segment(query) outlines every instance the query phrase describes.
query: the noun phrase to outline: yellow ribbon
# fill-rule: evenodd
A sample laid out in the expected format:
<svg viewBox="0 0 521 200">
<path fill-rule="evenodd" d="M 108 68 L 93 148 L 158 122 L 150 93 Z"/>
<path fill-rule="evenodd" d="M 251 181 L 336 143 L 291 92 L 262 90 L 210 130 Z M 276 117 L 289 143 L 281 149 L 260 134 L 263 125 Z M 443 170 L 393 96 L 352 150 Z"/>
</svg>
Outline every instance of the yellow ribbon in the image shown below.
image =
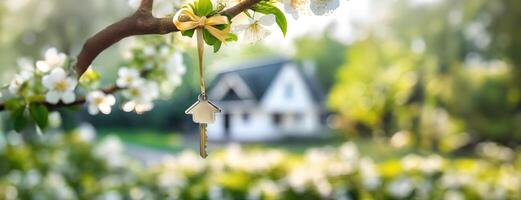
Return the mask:
<svg viewBox="0 0 521 200">
<path fill-rule="evenodd" d="M 213 27 L 216 25 L 229 24 L 227 16 L 215 15 L 208 18 L 204 16 L 201 17 L 196 15 L 193 11 L 191 7 L 184 7 L 176 13 L 173 19 L 173 22 L 177 28 L 181 31 L 185 31 L 189 30 L 196 29 L 197 39 L 197 45 L 199 57 L 199 66 L 200 84 L 201 94 L 205 96 L 205 89 L 203 61 L 204 47 L 203 33 L 203 29 L 205 29 L 212 35 L 222 42 L 224 43 L 230 30 L 229 25 L 223 30 Z"/>
<path fill-rule="evenodd" d="M 196 15 L 190 7 L 185 7 L 177 12 L 173 19 L 175 26 L 181 31 L 185 31 L 197 28 L 202 28 L 206 29 L 209 33 L 224 43 L 228 34 L 230 31 L 229 25 L 223 30 L 218 29 L 214 27 L 216 25 L 229 24 L 227 16 L 215 15 L 208 18 L 204 16 L 202 17 Z"/>
</svg>

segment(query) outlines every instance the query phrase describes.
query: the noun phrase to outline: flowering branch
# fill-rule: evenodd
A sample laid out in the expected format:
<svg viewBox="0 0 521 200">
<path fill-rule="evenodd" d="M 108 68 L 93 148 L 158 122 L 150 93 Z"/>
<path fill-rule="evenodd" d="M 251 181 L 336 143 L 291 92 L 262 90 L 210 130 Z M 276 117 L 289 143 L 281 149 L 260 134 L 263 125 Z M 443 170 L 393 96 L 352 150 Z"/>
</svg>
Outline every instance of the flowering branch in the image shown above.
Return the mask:
<svg viewBox="0 0 521 200">
<path fill-rule="evenodd" d="M 142 1 L 138 9 L 134 14 L 111 25 L 102 30 L 86 41 L 80 53 L 77 58 L 77 62 L 75 68 L 79 78 L 89 67 L 95 58 L 103 51 L 124 38 L 136 35 L 159 34 L 166 34 L 179 31 L 172 22 L 172 17 L 158 18 L 152 16 L 153 0 L 142 0 Z M 240 3 L 221 12 L 221 14 L 232 18 L 242 12 L 247 10 L 260 1 L 261 0 L 245 0 Z"/>
<path fill-rule="evenodd" d="M 77 61 L 75 65 L 76 76 L 79 78 L 86 72 L 90 65 L 97 56 L 106 49 L 124 38 L 136 35 L 159 34 L 165 34 L 179 31 L 172 21 L 172 17 L 157 18 L 152 15 L 153 4 L 153 0 L 142 0 L 140 5 L 136 12 L 130 16 L 123 19 L 107 27 L 90 38 L 85 42 L 82 49 L 77 57 Z M 256 4 L 262 0 L 245 0 L 236 5 L 220 12 L 221 14 L 232 18 Z M 86 96 L 80 96 L 73 101 L 65 103 L 61 101 L 55 104 L 50 103 L 44 100 L 32 102 L 33 103 L 41 103 L 51 110 L 62 107 L 80 105 L 86 102 L 87 100 Z M 116 85 L 112 85 L 101 90 L 104 94 L 112 94 L 122 89 L 126 89 Z M 5 103 L 0 103 L 0 110 L 7 110 Z"/>
<path fill-rule="evenodd" d="M 51 110 L 62 107 L 70 106 L 81 105 L 85 103 L 86 101 L 86 97 L 84 96 L 80 97 L 78 97 L 74 102 L 66 104 L 67 103 L 60 102 L 57 104 L 53 104 L 45 102 L 41 102 L 45 105 Z M 113 94 L 122 89 L 124 88 L 121 88 L 116 85 L 111 85 L 101 90 L 103 93 L 108 94 Z"/>
<path fill-rule="evenodd" d="M 84 96 L 80 97 L 78 97 L 74 102 L 66 104 L 62 102 L 60 102 L 56 104 L 52 104 L 44 101 L 44 100 L 40 102 L 32 102 L 35 103 L 42 103 L 48 108 L 51 110 L 53 110 L 62 107 L 79 105 L 84 104 L 86 101 L 86 97 Z M 102 91 L 106 94 L 113 94 L 122 89 L 124 89 L 115 85 L 111 85 L 101 90 Z M 6 109 L 6 105 L 3 103 L 1 103 L 0 106 L 0 111 L 4 110 Z"/>
</svg>

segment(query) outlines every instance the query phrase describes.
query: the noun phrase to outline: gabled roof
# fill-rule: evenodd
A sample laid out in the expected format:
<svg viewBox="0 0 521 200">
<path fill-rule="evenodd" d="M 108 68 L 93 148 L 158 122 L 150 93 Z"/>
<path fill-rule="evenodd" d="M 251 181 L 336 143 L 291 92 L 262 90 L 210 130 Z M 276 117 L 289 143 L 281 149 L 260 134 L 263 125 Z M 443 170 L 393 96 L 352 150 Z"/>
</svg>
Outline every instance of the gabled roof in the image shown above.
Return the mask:
<svg viewBox="0 0 521 200">
<path fill-rule="evenodd" d="M 218 74 L 213 81 L 212 88 L 220 81 L 225 77 L 229 75 L 237 75 L 244 81 L 255 97 L 256 100 L 261 100 L 271 84 L 277 76 L 277 75 L 286 64 L 294 62 L 292 60 L 284 58 L 274 58 L 270 59 L 265 59 L 261 61 L 252 62 L 253 64 L 246 65 L 242 65 L 234 68 L 234 70 L 225 71 Z M 314 100 L 318 102 L 323 102 L 324 94 L 320 86 L 314 77 L 307 76 L 300 68 L 296 68 L 302 76 L 308 88 L 309 88 Z M 226 96 L 222 99 L 226 101 Z"/>
</svg>

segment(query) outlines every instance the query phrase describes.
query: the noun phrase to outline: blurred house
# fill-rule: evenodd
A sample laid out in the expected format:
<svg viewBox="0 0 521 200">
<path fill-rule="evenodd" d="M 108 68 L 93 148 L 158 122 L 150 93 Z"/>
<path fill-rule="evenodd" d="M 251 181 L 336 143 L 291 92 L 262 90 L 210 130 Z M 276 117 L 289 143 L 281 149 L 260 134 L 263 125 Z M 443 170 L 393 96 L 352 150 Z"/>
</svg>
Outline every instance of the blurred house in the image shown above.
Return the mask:
<svg viewBox="0 0 521 200">
<path fill-rule="evenodd" d="M 209 93 L 210 99 L 224 111 L 216 115 L 216 122 L 208 126 L 210 140 L 231 140 L 250 141 L 273 140 L 289 137 L 313 137 L 321 133 L 321 129 L 324 127 L 321 119 L 324 112 L 323 103 L 324 95 L 313 75 L 314 67 L 309 64 L 300 68 L 294 61 L 287 59 L 273 59 L 254 62 L 230 71 L 225 71 L 218 74 Z"/>
</svg>

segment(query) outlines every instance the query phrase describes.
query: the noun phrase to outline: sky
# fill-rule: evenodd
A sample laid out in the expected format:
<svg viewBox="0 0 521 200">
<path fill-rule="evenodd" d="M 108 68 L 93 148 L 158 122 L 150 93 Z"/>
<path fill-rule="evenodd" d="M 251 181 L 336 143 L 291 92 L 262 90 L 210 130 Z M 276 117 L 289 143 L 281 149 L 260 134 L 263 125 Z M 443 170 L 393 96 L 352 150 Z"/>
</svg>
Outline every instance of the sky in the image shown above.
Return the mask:
<svg viewBox="0 0 521 200">
<path fill-rule="evenodd" d="M 288 46 L 294 38 L 304 35 L 320 35 L 326 28 L 328 26 L 332 24 L 334 25 L 332 37 L 343 43 L 348 43 L 356 39 L 356 34 L 354 30 L 354 25 L 358 23 L 365 22 L 370 19 L 369 7 L 371 3 L 367 0 L 340 0 L 340 7 L 331 13 L 323 16 L 305 16 L 301 17 L 296 20 L 290 15 L 287 15 L 288 23 L 288 31 L 285 39 L 279 30 L 278 33 L 276 27 L 272 27 L 273 33 L 267 38 L 263 42 L 270 44 L 276 43 L 279 44 L 287 44 L 283 46 Z"/>
</svg>

